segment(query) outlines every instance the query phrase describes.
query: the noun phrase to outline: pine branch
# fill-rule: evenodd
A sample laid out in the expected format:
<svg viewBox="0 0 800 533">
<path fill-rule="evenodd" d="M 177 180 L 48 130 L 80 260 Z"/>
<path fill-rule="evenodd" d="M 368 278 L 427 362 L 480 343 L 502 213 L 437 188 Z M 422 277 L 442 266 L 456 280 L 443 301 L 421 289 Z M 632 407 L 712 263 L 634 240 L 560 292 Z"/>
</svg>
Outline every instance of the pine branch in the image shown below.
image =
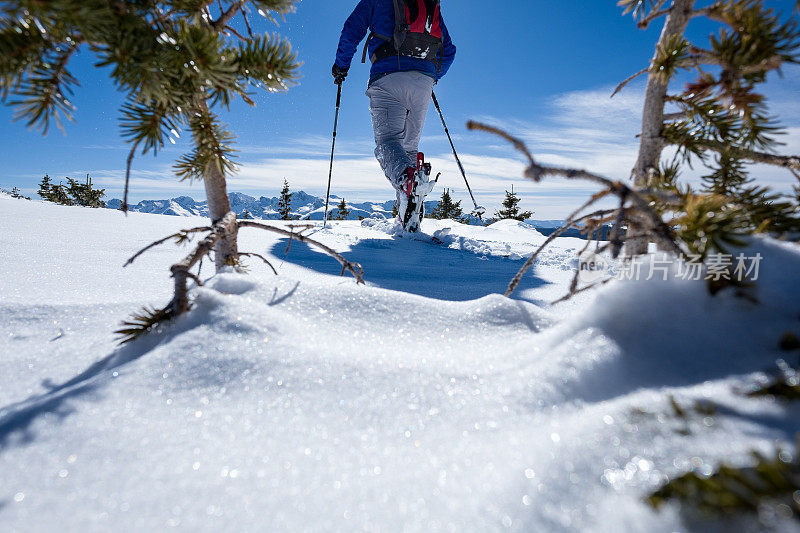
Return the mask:
<svg viewBox="0 0 800 533">
<path fill-rule="evenodd" d="M 297 77 L 300 63 L 288 40 L 282 39 L 277 35 L 259 35 L 250 40 L 239 44 L 239 49 L 232 53 L 237 59 L 237 66 L 239 75 L 250 83 L 263 88 L 271 92 L 286 90 Z"/>
<path fill-rule="evenodd" d="M 338 261 L 346 271 L 351 273 L 356 280 L 358 284 L 364 284 L 364 271 L 360 264 L 349 261 L 340 254 L 328 246 L 306 236 L 301 232 L 296 234 L 294 231 L 298 226 L 292 227 L 290 232 L 285 229 L 245 220 L 238 222 L 239 227 L 243 228 L 247 227 L 259 229 L 285 236 L 303 243 L 312 245 L 320 249 Z M 302 226 L 303 231 L 314 226 Z"/>
<path fill-rule="evenodd" d="M 174 168 L 179 178 L 183 180 L 203 179 L 209 165 L 213 164 L 225 176 L 235 171 L 236 165 L 232 158 L 234 151 L 231 144 L 233 137 L 221 124 L 215 115 L 210 112 L 204 101 L 200 101 L 190 112 L 189 122 L 195 144 L 194 150 L 178 160 Z"/>
<path fill-rule="evenodd" d="M 638 24 L 638 27 L 643 30 L 648 28 L 651 22 L 668 14 L 669 14 L 672 8 L 662 9 L 661 8 L 668 0 L 660 0 L 653 8 L 650 14 L 641 19 Z"/>
<path fill-rule="evenodd" d="M 694 139 L 693 141 L 698 147 L 719 153 L 726 152 L 740 159 L 747 160 L 756 163 L 761 163 L 780 167 L 788 169 L 794 172 L 800 172 L 800 156 L 785 156 L 752 150 L 731 145 L 717 141 L 705 139 Z M 668 141 L 671 145 L 676 143 Z"/>
<path fill-rule="evenodd" d="M 139 251 L 130 258 L 127 261 L 123 266 L 123 268 L 133 264 L 135 260 L 149 250 L 163 244 L 172 239 L 176 239 L 176 244 L 181 244 L 187 240 L 188 240 L 190 234 L 212 231 L 213 227 L 199 227 L 190 229 L 182 230 L 176 233 L 154 242 Z"/>
<path fill-rule="evenodd" d="M 67 64 L 72 56 L 77 50 L 77 46 L 73 45 L 60 52 L 56 52 L 54 61 L 52 65 L 47 62 L 43 62 L 36 67 L 31 75 L 19 90 L 14 92 L 24 99 L 9 102 L 16 107 L 15 120 L 26 119 L 26 126 L 38 129 L 44 134 L 48 134 L 51 117 L 55 120 L 58 128 L 63 132 L 63 125 L 61 119 L 61 113 L 68 120 L 72 121 L 74 108 L 67 96 L 72 93 L 70 86 L 77 85 L 77 81 L 67 69 Z"/>
</svg>

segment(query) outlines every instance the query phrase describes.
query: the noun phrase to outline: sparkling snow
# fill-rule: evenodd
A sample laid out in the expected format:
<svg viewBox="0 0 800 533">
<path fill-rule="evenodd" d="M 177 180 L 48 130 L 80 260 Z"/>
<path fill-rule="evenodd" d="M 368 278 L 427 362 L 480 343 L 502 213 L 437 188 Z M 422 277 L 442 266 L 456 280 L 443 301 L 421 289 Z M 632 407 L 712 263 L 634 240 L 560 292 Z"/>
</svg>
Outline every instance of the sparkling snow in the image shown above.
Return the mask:
<svg viewBox="0 0 800 533">
<path fill-rule="evenodd" d="M 565 294 L 582 240 L 561 238 L 527 277 L 515 299 L 500 297 L 508 281 L 544 237 L 527 224 L 504 221 L 487 228 L 426 220 L 420 239 L 396 238 L 384 222 L 337 222 L 313 235 L 363 264 L 369 286 L 356 286 L 329 257 L 296 242 L 285 256 L 286 240 L 254 230 L 242 230 L 241 249 L 268 255 L 280 272 L 279 278 L 253 261 L 249 274 L 223 273 L 195 292 L 194 309 L 168 328 L 124 347 L 116 347 L 112 330 L 144 304 L 164 305 L 170 296 L 169 266 L 187 252 L 168 243 L 123 270 L 120 266 L 140 247 L 181 228 L 205 225 L 206 220 L 77 208 L 0 198 L 0 528 L 4 531 L 372 531 L 751 531 L 762 526 L 744 519 L 727 524 L 706 523 L 673 507 L 655 513 L 642 498 L 667 478 L 691 469 L 709 473 L 718 460 L 746 464 L 752 448 L 768 452 L 790 441 L 800 428 L 798 408 L 766 400 L 747 400 L 735 392 L 774 366 L 781 333 L 798 329 L 800 252 L 790 245 L 761 240 L 753 247 L 764 255 L 758 306 L 725 294 L 712 299 L 700 282 L 618 282 L 555 307 L 546 304 Z M 695 401 L 717 403 L 717 414 L 675 418 L 669 405 L 670 394 L 690 411 Z"/>
</svg>

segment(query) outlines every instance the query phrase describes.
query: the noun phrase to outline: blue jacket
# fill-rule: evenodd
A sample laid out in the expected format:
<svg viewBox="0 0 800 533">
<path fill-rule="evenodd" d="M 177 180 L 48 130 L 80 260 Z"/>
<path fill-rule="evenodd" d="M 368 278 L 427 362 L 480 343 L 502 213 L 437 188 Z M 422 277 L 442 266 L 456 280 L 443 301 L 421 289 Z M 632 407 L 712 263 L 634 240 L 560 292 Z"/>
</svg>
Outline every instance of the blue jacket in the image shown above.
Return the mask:
<svg viewBox="0 0 800 533">
<path fill-rule="evenodd" d="M 336 59 L 336 63 L 339 68 L 346 70 L 350 68 L 353 57 L 369 30 L 381 35 L 390 36 L 394 35 L 395 23 L 394 0 L 361 0 L 345 23 L 339 43 Z M 441 22 L 443 45 L 439 53 L 441 68 L 437 73 L 437 66 L 433 61 L 402 56 L 398 60 L 397 56 L 389 57 L 372 64 L 370 83 L 385 74 L 401 71 L 419 71 L 438 80 L 446 74 L 455 59 L 456 49 L 452 42 L 442 16 Z M 376 49 L 386 41 L 374 37 L 369 44 L 368 58 L 372 56 Z"/>
</svg>

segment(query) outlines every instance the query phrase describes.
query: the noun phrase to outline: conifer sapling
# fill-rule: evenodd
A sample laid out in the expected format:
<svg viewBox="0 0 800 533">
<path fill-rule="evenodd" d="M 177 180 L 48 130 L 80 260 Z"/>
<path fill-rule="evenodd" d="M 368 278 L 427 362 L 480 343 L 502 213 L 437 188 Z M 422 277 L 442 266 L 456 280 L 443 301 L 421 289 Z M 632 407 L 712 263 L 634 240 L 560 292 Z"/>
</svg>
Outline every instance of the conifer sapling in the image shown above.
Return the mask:
<svg viewBox="0 0 800 533">
<path fill-rule="evenodd" d="M 441 219 L 439 220 L 450 219 L 457 220 L 462 217 L 463 213 L 461 206 L 461 201 L 453 202 L 449 189 L 445 189 L 442 194 L 440 201 L 429 216 L 434 219 Z"/>
<path fill-rule="evenodd" d="M 337 215 L 336 220 L 346 220 L 350 213 L 350 211 L 347 207 L 346 201 L 343 197 L 341 201 L 337 207 Z"/>
<path fill-rule="evenodd" d="M 505 191 L 506 196 L 502 204 L 504 209 L 497 211 L 494 215 L 499 219 L 511 219 L 520 221 L 524 221 L 528 219 L 534 214 L 530 211 L 520 212 L 519 204 L 521 200 L 517 194 L 515 193 L 512 185 L 511 191 Z"/>
<path fill-rule="evenodd" d="M 289 187 L 288 180 L 284 179 L 284 185 L 282 189 L 280 194 L 281 194 L 278 206 L 278 211 L 280 215 L 282 220 L 291 220 L 291 200 L 292 194 Z"/>
</svg>

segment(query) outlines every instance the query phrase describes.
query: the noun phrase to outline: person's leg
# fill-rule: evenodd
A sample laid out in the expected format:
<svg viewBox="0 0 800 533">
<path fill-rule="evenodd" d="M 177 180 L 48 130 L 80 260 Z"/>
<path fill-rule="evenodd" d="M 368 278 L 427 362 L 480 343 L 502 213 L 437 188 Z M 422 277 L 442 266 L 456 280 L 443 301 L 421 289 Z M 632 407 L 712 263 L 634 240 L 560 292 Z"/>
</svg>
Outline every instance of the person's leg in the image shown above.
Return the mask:
<svg viewBox="0 0 800 533">
<path fill-rule="evenodd" d="M 401 100 L 396 81 L 398 73 L 383 77 L 372 84 L 367 91 L 367 95 L 370 99 L 370 110 L 372 117 L 376 144 L 375 155 L 385 174 L 394 187 L 398 187 L 406 169 L 413 164 L 404 147 L 405 131 L 407 120 L 408 110 Z"/>
<path fill-rule="evenodd" d="M 408 109 L 403 142 L 403 147 L 411 161 L 416 161 L 420 141 L 430 103 L 434 84 L 434 80 L 430 77 L 417 72 L 409 72 L 404 79 L 403 90 L 405 98 L 403 102 Z"/>
</svg>

